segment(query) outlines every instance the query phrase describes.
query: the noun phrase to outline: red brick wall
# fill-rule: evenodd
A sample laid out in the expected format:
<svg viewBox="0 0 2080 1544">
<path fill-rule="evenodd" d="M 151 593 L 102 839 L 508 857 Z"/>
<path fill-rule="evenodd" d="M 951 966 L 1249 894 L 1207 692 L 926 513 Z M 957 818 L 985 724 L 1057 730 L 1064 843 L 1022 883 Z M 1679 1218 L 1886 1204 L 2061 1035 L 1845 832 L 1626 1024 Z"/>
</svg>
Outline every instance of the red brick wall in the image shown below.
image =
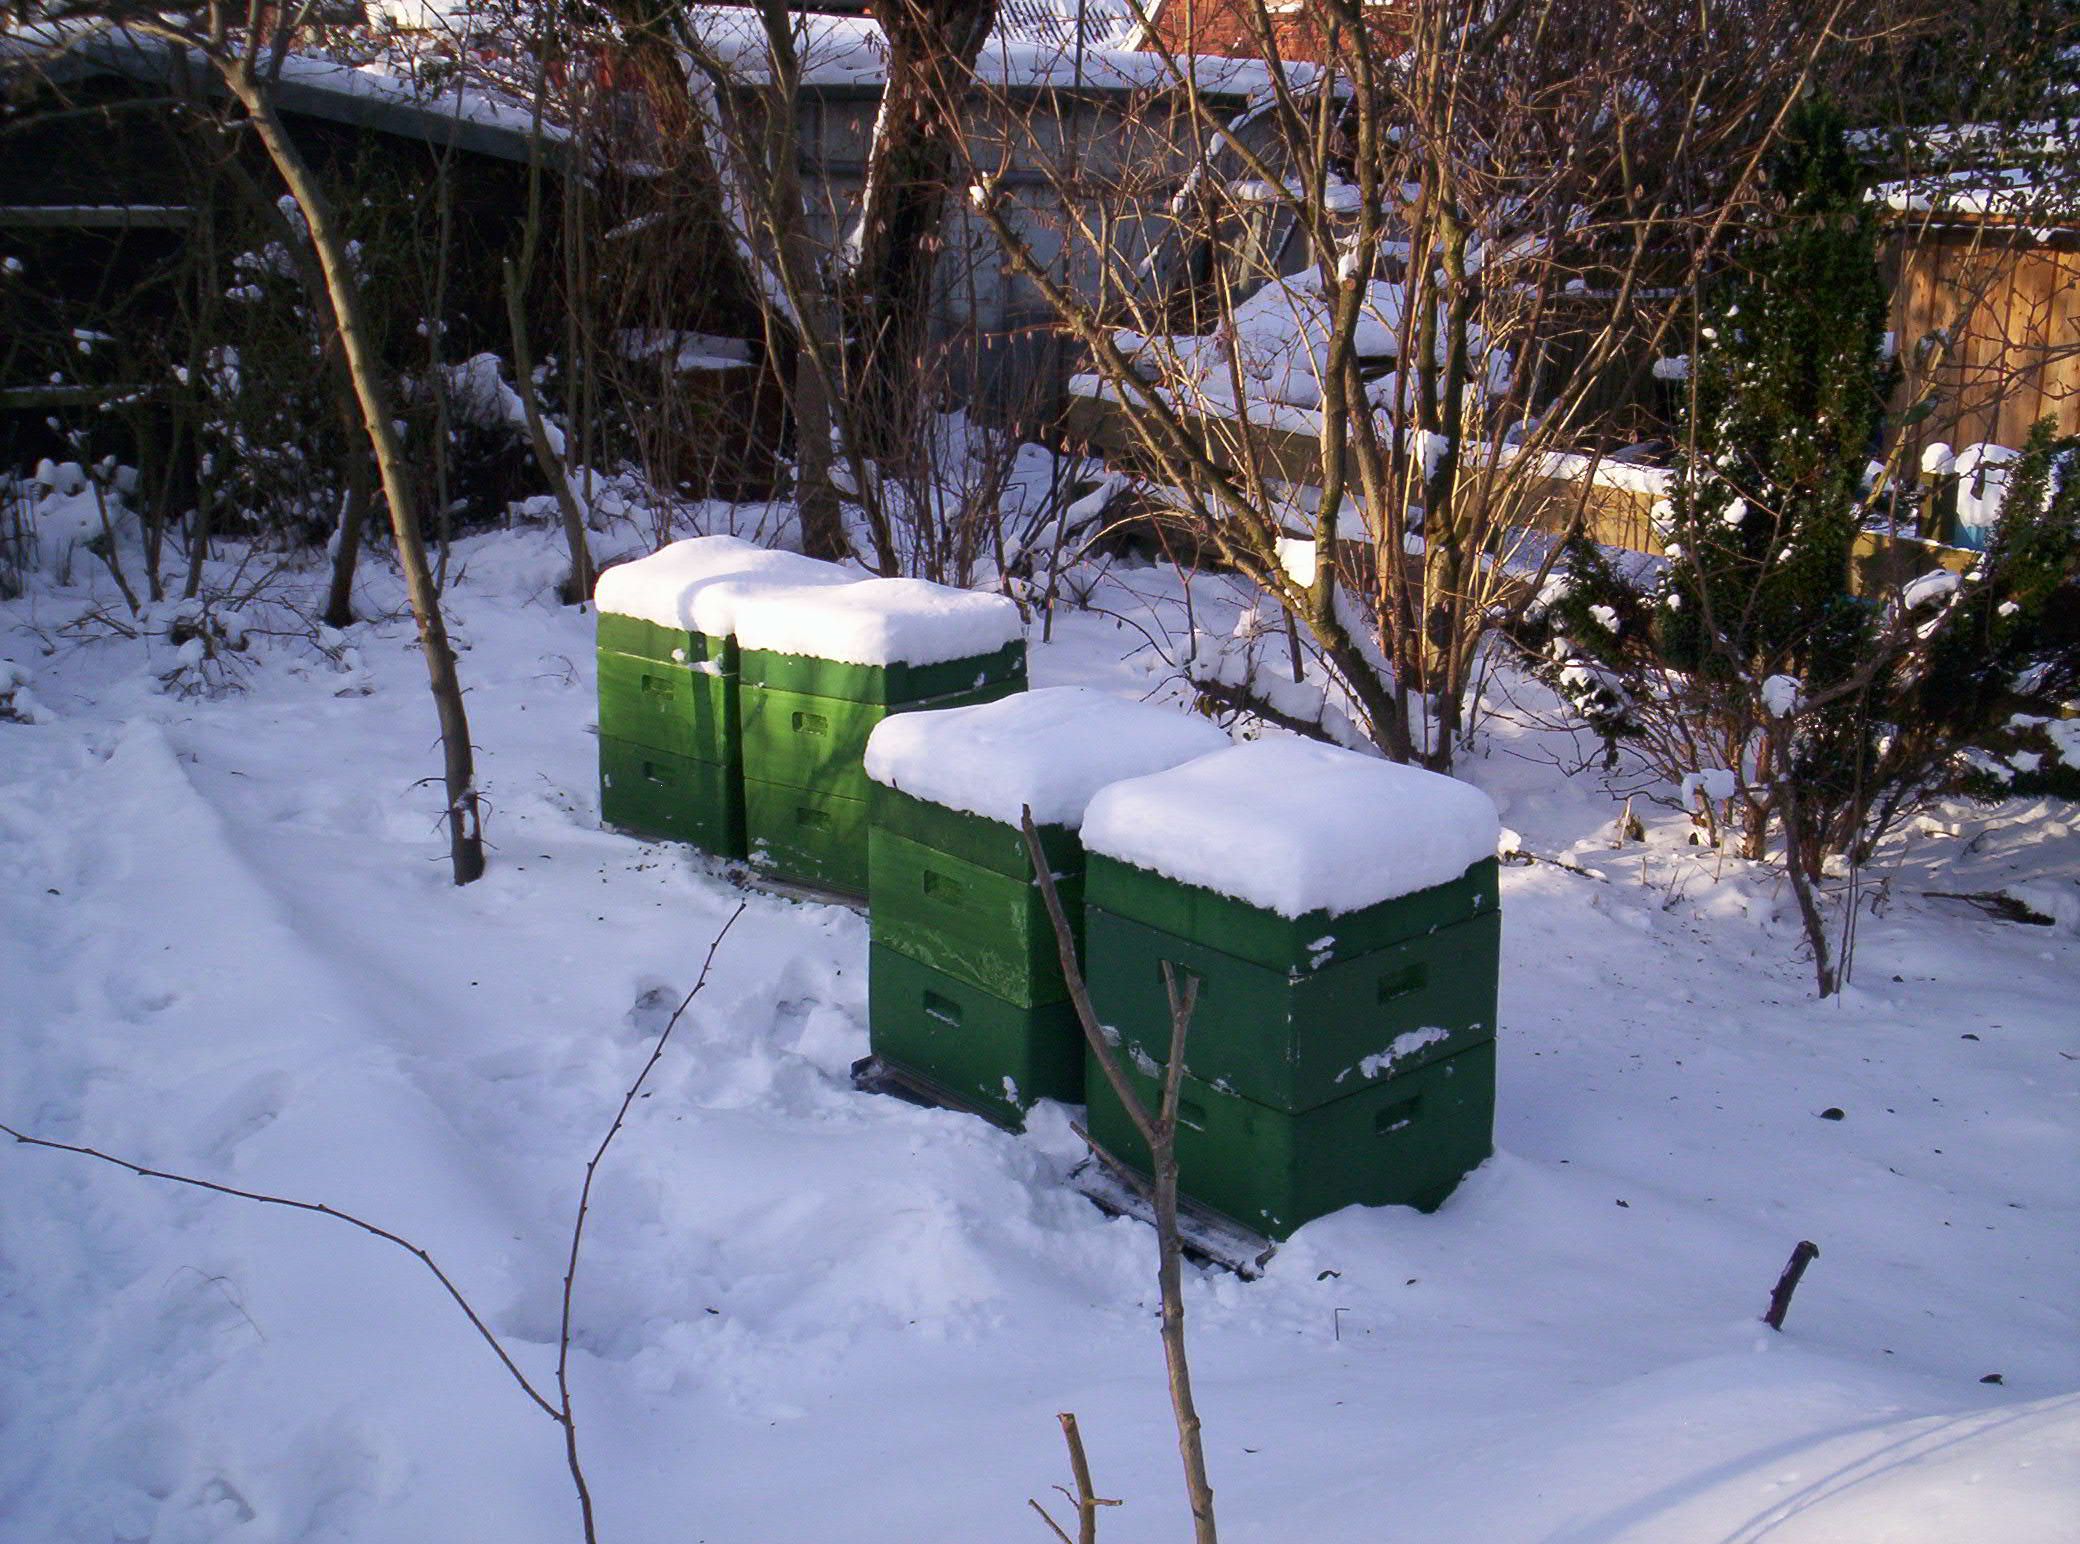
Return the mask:
<svg viewBox="0 0 2080 1544">
<path fill-rule="evenodd" d="M 1255 16 L 1257 0 L 1163 0 L 1152 9 L 1153 32 L 1172 51 L 1242 58 L 1259 56 Z M 1328 9 L 1319 0 L 1269 0 L 1270 20 L 1282 57 L 1289 61 L 1321 61 L 1328 32 Z M 1391 50 L 1405 40 L 1408 21 L 1402 5 L 1376 2 L 1367 6 L 1379 42 Z"/>
</svg>

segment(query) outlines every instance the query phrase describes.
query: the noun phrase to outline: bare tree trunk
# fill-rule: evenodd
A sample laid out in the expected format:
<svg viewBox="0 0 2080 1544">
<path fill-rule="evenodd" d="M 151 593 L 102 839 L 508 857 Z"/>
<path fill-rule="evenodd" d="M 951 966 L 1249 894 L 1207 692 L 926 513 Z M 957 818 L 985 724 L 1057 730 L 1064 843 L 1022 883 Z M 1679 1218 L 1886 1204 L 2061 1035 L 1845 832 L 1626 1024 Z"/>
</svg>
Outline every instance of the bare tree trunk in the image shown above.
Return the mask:
<svg viewBox="0 0 2080 1544">
<path fill-rule="evenodd" d="M 466 715 L 455 660 L 428 565 L 424 540 L 382 371 L 366 341 L 357 281 L 324 194 L 276 114 L 267 89 L 255 78 L 251 56 L 221 63 L 226 83 L 240 102 L 308 225 L 366 432 L 374 452 L 426 664 L 441 731 L 452 870 L 456 885 L 470 883 L 484 872 L 481 819 Z"/>
<path fill-rule="evenodd" d="M 503 280 L 514 355 L 515 380 L 536 461 L 558 504 L 572 568 L 563 597 L 566 604 L 581 604 L 590 600 L 597 581 L 583 514 L 571 489 L 568 476 L 550 441 L 533 382 L 533 365 L 519 275 L 510 258 L 503 266 Z"/>
<path fill-rule="evenodd" d="M 809 556 L 836 561 L 852 555 L 850 545 L 845 535 L 838 494 L 832 478 L 832 407 L 822 374 L 805 353 L 796 362 L 792 395 L 796 435 L 796 462 L 795 491 L 803 551 Z"/>
<path fill-rule="evenodd" d="M 1195 1544 L 1217 1544 L 1213 1493 L 1206 1469 L 1200 1421 L 1193 1395 L 1185 1336 L 1181 1277 L 1182 1239 L 1178 1223 L 1179 1181 L 1175 1142 L 1185 1045 L 1197 995 L 1198 979 L 1188 974 L 1181 980 L 1167 961 L 1162 967 L 1171 1016 L 1171 1037 L 1158 1111 L 1150 1112 L 1124 1074 L 1116 1052 L 1094 1012 L 1077 956 L 1075 941 L 1029 808 L 1021 812 L 1024 841 L 1057 940 L 1058 954 L 1085 1039 L 1115 1096 L 1150 1151 L 1150 1176 L 1147 1184 L 1092 1142 L 1092 1150 L 1130 1184 L 1142 1189 L 1154 1210 L 1159 1249 L 1160 1332 L 1188 1500 L 1193 1517 Z"/>
<path fill-rule="evenodd" d="M 796 498 L 803 551 L 810 556 L 834 561 L 851 555 L 833 476 L 833 367 L 842 363 L 840 328 L 828 291 L 819 274 L 801 186 L 796 114 L 801 64 L 794 45 L 792 13 L 778 0 L 764 0 L 760 11 L 772 64 L 772 89 L 766 105 L 764 167 L 771 177 L 770 197 L 762 211 L 784 288 L 796 310 L 798 343 L 790 401 L 796 432 Z"/>
<path fill-rule="evenodd" d="M 685 249 L 693 261 L 680 277 L 679 293 L 695 301 L 692 326 L 731 337 L 756 336 L 761 324 L 758 289 L 740 253 L 723 206 L 721 186 L 707 142 L 703 116 L 693 98 L 680 45 L 686 41 L 685 8 L 652 0 L 607 0 L 603 8 L 620 23 L 629 55 L 648 97 L 656 132 L 699 168 L 699 175 L 679 183 L 684 209 L 704 236 Z"/>
<path fill-rule="evenodd" d="M 876 122 L 852 272 L 853 334 L 861 350 L 861 388 L 869 404 L 861 424 L 886 442 L 869 447 L 877 460 L 904 453 L 920 396 L 920 378 L 948 188 L 962 150 L 959 105 L 965 97 L 968 74 L 996 18 L 996 0 L 875 0 L 870 9 L 888 41 L 888 73 Z"/>
<path fill-rule="evenodd" d="M 1813 883 L 1818 857 L 1813 833 L 1809 831 L 1789 775 L 1776 784 L 1778 812 L 1785 832 L 1786 868 L 1813 956 L 1818 997 L 1834 996 L 1839 984 L 1831 956 L 1825 923 L 1819 907 Z"/>
<path fill-rule="evenodd" d="M 582 513 L 571 490 L 566 471 L 548 439 L 533 381 L 533 366 L 524 301 L 524 284 L 531 279 L 543 224 L 542 193 L 542 124 L 547 94 L 545 32 L 554 22 L 553 12 L 542 19 L 544 33 L 537 36 L 538 57 L 531 125 L 526 216 L 519 265 L 508 258 L 503 261 L 502 280 L 513 349 L 516 386 L 538 467 L 549 484 L 561 515 L 571 568 L 562 598 L 566 604 L 581 604 L 591 599 L 596 580 Z M 566 304 L 574 316 L 580 298 L 575 293 L 566 296 Z M 567 252 L 576 238 L 568 228 L 563 234 Z M 574 372 L 578 362 L 569 361 Z"/>
<path fill-rule="evenodd" d="M 365 463 L 358 451 L 350 455 L 346 471 L 347 489 L 338 527 L 327 603 L 323 616 L 324 623 L 342 630 L 353 624 L 352 591 L 365 521 L 372 495 Z"/>
</svg>

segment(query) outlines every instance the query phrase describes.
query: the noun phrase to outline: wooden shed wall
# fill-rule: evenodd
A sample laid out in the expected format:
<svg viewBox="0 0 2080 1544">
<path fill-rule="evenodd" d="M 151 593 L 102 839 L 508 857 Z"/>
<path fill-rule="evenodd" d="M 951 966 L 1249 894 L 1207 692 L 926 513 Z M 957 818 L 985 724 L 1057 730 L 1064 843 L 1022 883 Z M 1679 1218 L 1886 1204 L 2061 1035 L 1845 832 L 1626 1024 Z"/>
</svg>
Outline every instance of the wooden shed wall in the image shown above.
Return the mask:
<svg viewBox="0 0 2080 1544">
<path fill-rule="evenodd" d="M 1932 382 L 1939 398 L 1935 414 L 1912 429 L 1914 449 L 1937 440 L 1959 447 L 1982 440 L 2018 447 L 2039 417 L 2051 416 L 2062 434 L 2080 433 L 2080 241 L 2059 234 L 2041 242 L 2033 233 L 2005 227 L 1955 225 L 1895 237 L 1887 258 L 1894 280 L 1891 326 L 1900 344 L 1906 377 L 1893 408 L 1901 410 Z M 1957 328 L 1952 347 L 1928 369 L 1916 359 L 1919 343 L 1934 331 Z"/>
<path fill-rule="evenodd" d="M 977 99 L 967 128 L 974 161 L 1003 169 L 996 182 L 1002 213 L 1039 262 L 1085 298 L 1097 300 L 1101 265 L 1115 284 L 1124 265 L 1138 263 L 1175 234 L 1167 200 L 1191 168 L 1190 146 L 1199 138 L 1182 99 L 1158 93 L 1018 87 Z M 952 389 L 991 419 L 1035 427 L 1060 415 L 1075 352 L 1037 288 L 1015 271 L 990 230 L 961 196 L 949 198 L 935 285 L 933 332 Z M 878 101 L 876 88 L 805 89 L 796 103 L 804 182 L 817 239 L 835 247 L 858 218 Z M 1084 234 L 1103 229 L 1111 244 L 1113 259 L 1102 266 Z M 1063 188 L 1072 163 L 1077 187 L 1073 198 Z M 1150 271 L 1151 292 L 1168 274 L 1158 266 Z M 1239 99 L 1215 110 L 1224 116 L 1242 110 Z"/>
</svg>

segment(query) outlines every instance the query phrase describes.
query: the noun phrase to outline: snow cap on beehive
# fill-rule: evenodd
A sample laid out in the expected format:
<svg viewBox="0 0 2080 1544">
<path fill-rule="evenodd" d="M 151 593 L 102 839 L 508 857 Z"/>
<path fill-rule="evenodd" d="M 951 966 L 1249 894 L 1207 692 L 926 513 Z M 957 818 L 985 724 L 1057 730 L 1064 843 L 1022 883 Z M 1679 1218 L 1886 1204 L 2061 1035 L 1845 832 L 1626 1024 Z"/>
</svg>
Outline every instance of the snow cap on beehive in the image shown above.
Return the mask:
<svg viewBox="0 0 2080 1544">
<path fill-rule="evenodd" d="M 607 569 L 599 577 L 595 597 L 600 612 L 632 617 L 661 627 L 724 636 L 732 631 L 735 604 L 750 586 L 831 586 L 857 581 L 840 567 L 795 553 L 766 548 L 734 536 L 714 535 L 675 541 L 652 555 Z"/>
<path fill-rule="evenodd" d="M 735 607 L 734 629 L 740 648 L 867 666 L 927 665 L 991 654 L 1022 636 L 1022 624 L 1016 607 L 1008 598 L 903 578 L 866 579 L 832 589 L 762 589 L 744 594 Z"/>
<path fill-rule="evenodd" d="M 1090 800 L 1081 837 L 1088 851 L 1294 919 L 1320 910 L 1336 916 L 1456 880 L 1474 862 L 1493 855 L 1500 828 L 1496 810 L 1486 794 L 1452 778 L 1310 741 L 1275 738 L 1239 745 L 1162 772 L 1113 784 Z"/>
<path fill-rule="evenodd" d="M 1226 735 L 1207 720 L 1086 687 L 1068 686 L 1019 693 L 987 704 L 896 715 L 877 725 L 865 752 L 865 770 L 875 781 L 930 803 L 1016 826 L 1028 805 L 1036 824 L 1077 828 L 1092 797 L 1108 784 L 1152 773 L 1217 751 L 1229 744 Z"/>
</svg>

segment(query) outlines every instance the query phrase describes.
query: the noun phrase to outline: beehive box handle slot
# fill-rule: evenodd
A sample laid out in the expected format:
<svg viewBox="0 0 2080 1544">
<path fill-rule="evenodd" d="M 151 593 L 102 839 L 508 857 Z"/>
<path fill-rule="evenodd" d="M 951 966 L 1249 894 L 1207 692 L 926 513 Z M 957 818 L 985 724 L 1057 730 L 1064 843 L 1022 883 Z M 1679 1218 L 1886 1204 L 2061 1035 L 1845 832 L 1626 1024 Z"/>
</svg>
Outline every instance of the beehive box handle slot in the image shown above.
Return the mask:
<svg viewBox="0 0 2080 1544">
<path fill-rule="evenodd" d="M 1375 1114 L 1374 1127 L 1375 1135 L 1391 1135 L 1406 1129 L 1415 1123 L 1420 1113 L 1421 1095 L 1416 1095 L 1383 1107 Z"/>
<path fill-rule="evenodd" d="M 1417 961 L 1384 976 L 1379 981 L 1378 1002 L 1385 1004 L 1421 991 L 1427 984 L 1427 961 Z"/>
</svg>

